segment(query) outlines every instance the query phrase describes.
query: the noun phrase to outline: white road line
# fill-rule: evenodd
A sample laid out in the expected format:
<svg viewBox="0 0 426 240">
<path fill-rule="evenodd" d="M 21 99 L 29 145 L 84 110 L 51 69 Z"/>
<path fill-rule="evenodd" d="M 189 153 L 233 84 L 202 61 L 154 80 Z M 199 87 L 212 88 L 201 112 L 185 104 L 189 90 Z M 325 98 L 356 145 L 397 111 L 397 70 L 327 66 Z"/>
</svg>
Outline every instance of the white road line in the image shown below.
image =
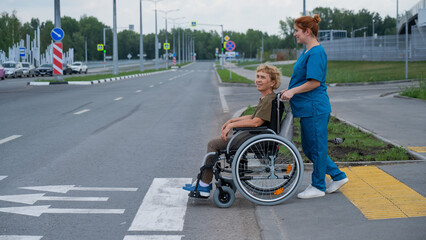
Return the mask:
<svg viewBox="0 0 426 240">
<path fill-rule="evenodd" d="M 223 111 L 224 113 L 228 113 L 229 112 L 229 108 L 223 92 L 223 88 L 219 87 L 219 93 L 222 106 Z"/>
<path fill-rule="evenodd" d="M 18 235 L 0 235 L 0 240 L 38 240 L 42 239 L 43 236 L 34 236 Z"/>
<path fill-rule="evenodd" d="M 180 188 L 185 185 L 183 184 L 191 182 L 192 179 L 188 178 L 155 178 L 152 183 L 128 231 L 183 231 L 184 219 L 186 212 L 188 197 L 188 193 Z"/>
<path fill-rule="evenodd" d="M 142 90 L 137 90 L 136 93 L 138 93 L 142 92 Z"/>
<path fill-rule="evenodd" d="M 85 109 L 74 113 L 75 115 L 79 115 L 90 111 L 90 109 Z"/>
<path fill-rule="evenodd" d="M 5 143 L 11 141 L 20 137 L 22 137 L 22 135 L 13 135 L 11 136 L 0 140 L 0 144 L 4 144 Z"/>
<path fill-rule="evenodd" d="M 151 88 L 155 86 L 153 85 L 148 86 Z"/>
<path fill-rule="evenodd" d="M 8 177 L 6 176 L 0 176 L 0 181 Z"/>
<path fill-rule="evenodd" d="M 117 97 L 119 98 L 115 98 L 114 101 L 118 101 L 123 99 L 123 97 Z"/>
<path fill-rule="evenodd" d="M 123 240 L 165 240 L 163 239 L 172 240 L 181 240 L 184 235 L 126 235 Z"/>
</svg>

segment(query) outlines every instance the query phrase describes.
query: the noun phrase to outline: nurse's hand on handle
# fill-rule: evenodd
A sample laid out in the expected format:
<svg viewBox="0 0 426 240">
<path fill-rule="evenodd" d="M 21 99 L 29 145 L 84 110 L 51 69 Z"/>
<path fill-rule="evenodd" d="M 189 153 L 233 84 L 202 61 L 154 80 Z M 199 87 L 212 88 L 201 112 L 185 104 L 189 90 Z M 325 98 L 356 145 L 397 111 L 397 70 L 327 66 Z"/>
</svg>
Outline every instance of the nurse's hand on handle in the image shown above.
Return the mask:
<svg viewBox="0 0 426 240">
<path fill-rule="evenodd" d="M 291 99 L 292 98 L 294 94 L 291 90 L 285 89 L 286 90 L 282 90 L 281 93 L 281 99 L 283 100 L 287 100 L 287 101 Z"/>
</svg>

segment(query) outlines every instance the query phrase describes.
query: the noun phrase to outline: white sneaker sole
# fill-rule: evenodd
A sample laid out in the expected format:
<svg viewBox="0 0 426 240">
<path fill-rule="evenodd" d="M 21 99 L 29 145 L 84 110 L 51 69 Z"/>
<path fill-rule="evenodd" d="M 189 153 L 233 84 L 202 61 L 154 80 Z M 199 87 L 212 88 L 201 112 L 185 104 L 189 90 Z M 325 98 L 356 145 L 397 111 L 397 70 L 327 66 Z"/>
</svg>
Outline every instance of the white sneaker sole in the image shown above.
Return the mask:
<svg viewBox="0 0 426 240">
<path fill-rule="evenodd" d="M 334 181 L 330 184 L 329 188 L 326 189 L 326 193 L 330 193 L 329 194 L 334 192 L 341 188 L 344 184 L 345 184 L 350 180 L 347 178 L 337 181 Z"/>
</svg>

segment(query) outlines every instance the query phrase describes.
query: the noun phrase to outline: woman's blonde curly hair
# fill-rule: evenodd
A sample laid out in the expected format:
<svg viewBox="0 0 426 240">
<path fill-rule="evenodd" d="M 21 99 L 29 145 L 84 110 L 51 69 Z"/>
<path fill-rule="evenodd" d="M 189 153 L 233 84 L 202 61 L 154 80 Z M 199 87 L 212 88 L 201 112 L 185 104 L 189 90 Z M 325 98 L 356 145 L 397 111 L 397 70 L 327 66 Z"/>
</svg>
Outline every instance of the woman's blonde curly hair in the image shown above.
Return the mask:
<svg viewBox="0 0 426 240">
<path fill-rule="evenodd" d="M 271 81 L 275 81 L 273 88 L 275 90 L 279 88 L 281 84 L 281 74 L 280 70 L 276 67 L 267 63 L 257 66 L 256 73 L 261 72 L 263 72 L 269 74 Z"/>
</svg>

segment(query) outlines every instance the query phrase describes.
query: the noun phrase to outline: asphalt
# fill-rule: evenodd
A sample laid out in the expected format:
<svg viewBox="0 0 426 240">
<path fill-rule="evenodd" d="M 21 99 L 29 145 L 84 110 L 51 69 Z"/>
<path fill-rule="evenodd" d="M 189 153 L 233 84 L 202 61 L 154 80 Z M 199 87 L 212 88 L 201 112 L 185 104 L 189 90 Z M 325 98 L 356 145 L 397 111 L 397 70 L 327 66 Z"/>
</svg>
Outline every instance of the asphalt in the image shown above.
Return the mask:
<svg viewBox="0 0 426 240">
<path fill-rule="evenodd" d="M 373 166 L 364 166 L 360 164 L 345 166 L 344 171 L 348 172 L 375 169 L 371 174 L 351 175 L 349 183 L 339 191 L 321 198 L 301 200 L 294 197 L 279 206 L 256 206 L 256 215 L 261 231 L 262 239 L 360 239 L 426 239 L 426 191 L 426 153 L 414 151 L 408 148 L 426 146 L 426 101 L 399 97 L 399 93 L 402 88 L 414 84 L 410 81 L 394 81 L 392 82 L 371 85 L 363 83 L 354 85 L 331 85 L 328 89 L 334 116 L 347 123 L 363 130 L 388 143 L 407 149 L 417 161 L 395 161 L 386 164 L 382 162 L 364 164 Z M 378 198 L 368 199 L 364 188 L 360 188 L 356 181 L 368 184 L 372 181 L 377 180 L 377 171 L 389 180 L 380 183 L 372 190 L 380 199 L 384 199 L 388 205 L 374 205 Z M 238 67 L 233 64 L 225 66 L 235 73 L 252 80 L 255 80 L 255 72 Z M 311 182 L 311 172 L 308 167 L 304 175 L 302 184 L 298 192 L 303 191 Z M 359 205 L 358 200 L 371 201 L 371 210 Z M 286 88 L 291 78 L 283 76 L 281 89 Z M 392 208 L 396 208 L 400 215 L 397 216 L 390 214 Z M 390 182 L 398 184 L 401 188 L 390 186 Z M 379 216 L 378 220 L 371 217 L 372 212 Z M 390 189 L 391 193 L 386 193 L 382 189 Z M 352 196 L 358 195 L 362 196 L 357 199 Z M 415 194 L 417 198 L 411 198 L 411 194 Z M 402 202 L 394 199 L 405 199 Z"/>
</svg>

